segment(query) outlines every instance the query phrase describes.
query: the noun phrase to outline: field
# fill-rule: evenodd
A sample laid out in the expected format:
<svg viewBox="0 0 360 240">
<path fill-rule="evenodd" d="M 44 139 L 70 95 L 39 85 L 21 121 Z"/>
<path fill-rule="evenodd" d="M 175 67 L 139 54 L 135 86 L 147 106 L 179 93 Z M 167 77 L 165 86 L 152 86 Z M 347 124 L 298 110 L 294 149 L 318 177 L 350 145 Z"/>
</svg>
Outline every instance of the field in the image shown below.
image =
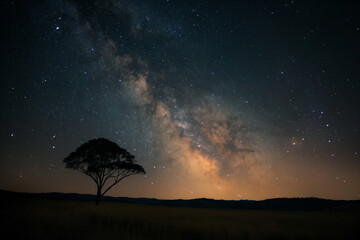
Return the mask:
<svg viewBox="0 0 360 240">
<path fill-rule="evenodd" d="M 277 211 L 255 210 L 207 209 L 185 208 L 122 203 L 116 202 L 102 202 L 98 207 L 92 202 L 36 198 L 32 197 L 19 197 L 15 198 L 6 198 L 1 200 L 1 234 L 9 239 L 156 239 L 293 239 L 358 239 L 360 218 L 359 211 L 352 211 L 348 209 L 325 211 Z"/>
</svg>

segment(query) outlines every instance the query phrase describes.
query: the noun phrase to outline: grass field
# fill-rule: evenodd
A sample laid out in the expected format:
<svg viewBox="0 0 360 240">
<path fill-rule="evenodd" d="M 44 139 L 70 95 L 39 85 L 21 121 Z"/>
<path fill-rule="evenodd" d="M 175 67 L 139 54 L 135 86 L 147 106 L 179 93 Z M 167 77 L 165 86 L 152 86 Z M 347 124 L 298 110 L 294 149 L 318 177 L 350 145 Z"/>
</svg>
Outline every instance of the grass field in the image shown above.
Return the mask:
<svg viewBox="0 0 360 240">
<path fill-rule="evenodd" d="M 9 236 L 8 239 L 164 239 L 168 240 L 175 239 L 358 239 L 360 231 L 360 220 L 359 211 L 346 210 L 307 212 L 284 211 L 246 210 L 216 209 L 201 209 L 157 206 L 111 202 L 102 202 L 98 207 L 92 202 L 84 202 L 65 200 L 30 198 L 18 198 L 1 200 L 1 236 Z"/>
</svg>

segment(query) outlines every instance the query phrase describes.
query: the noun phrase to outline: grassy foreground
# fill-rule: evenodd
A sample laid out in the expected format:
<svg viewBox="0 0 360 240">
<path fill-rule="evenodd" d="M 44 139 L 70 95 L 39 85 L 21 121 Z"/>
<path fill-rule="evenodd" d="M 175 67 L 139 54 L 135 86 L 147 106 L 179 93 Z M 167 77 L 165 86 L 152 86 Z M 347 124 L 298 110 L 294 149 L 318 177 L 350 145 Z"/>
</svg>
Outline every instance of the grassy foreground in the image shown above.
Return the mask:
<svg viewBox="0 0 360 240">
<path fill-rule="evenodd" d="M 275 239 L 358 239 L 360 231 L 360 220 L 359 211 L 346 210 L 307 212 L 285 211 L 243 210 L 219 209 L 201 209 L 157 206 L 111 202 L 102 202 L 98 207 L 92 202 L 84 202 L 64 200 L 33 198 L 15 198 L 1 201 L 1 236 L 9 236 L 9 239 L 139 239 Z"/>
</svg>

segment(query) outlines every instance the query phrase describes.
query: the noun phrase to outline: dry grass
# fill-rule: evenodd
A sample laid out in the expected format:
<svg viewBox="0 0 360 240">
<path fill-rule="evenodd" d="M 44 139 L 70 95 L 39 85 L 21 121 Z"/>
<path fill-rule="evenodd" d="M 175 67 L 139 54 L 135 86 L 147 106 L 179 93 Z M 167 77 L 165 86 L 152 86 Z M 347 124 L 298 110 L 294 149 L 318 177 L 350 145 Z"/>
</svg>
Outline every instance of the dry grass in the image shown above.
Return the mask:
<svg viewBox="0 0 360 240">
<path fill-rule="evenodd" d="M 340 211 L 306 212 L 282 211 L 239 210 L 207 209 L 200 209 L 156 206 L 108 202 L 102 202 L 98 207 L 92 202 L 85 202 L 37 199 L 30 198 L 13 200 L 2 203 L 1 226 L 3 236 L 10 236 L 10 239 L 134 239 L 270 239 L 356 239 L 359 234 L 360 212 Z"/>
</svg>

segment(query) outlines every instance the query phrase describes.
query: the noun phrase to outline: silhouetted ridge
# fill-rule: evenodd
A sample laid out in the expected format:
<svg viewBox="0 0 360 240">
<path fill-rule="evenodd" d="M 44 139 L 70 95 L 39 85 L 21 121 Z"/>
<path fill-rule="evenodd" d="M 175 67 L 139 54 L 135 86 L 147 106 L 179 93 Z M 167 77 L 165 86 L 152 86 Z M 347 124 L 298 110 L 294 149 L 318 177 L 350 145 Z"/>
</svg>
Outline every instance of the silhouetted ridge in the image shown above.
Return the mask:
<svg viewBox="0 0 360 240">
<path fill-rule="evenodd" d="M 140 204 L 144 204 L 164 206 L 182 207 L 205 208 L 241 209 L 273 210 L 295 210 L 299 211 L 320 210 L 327 210 L 336 209 L 340 207 L 360 210 L 360 200 L 334 200 L 315 198 L 277 198 L 258 201 L 252 200 L 218 200 L 202 198 L 187 200 L 182 199 L 170 200 L 165 200 L 150 198 L 139 198 L 115 197 L 105 196 L 103 201 L 122 202 Z M 93 201 L 97 196 L 89 194 L 65 193 L 60 193 L 56 192 L 50 193 L 22 193 L 0 190 L 1 199 L 13 198 L 11 199 L 30 198 L 61 199 L 62 200 L 89 201 Z"/>
</svg>

